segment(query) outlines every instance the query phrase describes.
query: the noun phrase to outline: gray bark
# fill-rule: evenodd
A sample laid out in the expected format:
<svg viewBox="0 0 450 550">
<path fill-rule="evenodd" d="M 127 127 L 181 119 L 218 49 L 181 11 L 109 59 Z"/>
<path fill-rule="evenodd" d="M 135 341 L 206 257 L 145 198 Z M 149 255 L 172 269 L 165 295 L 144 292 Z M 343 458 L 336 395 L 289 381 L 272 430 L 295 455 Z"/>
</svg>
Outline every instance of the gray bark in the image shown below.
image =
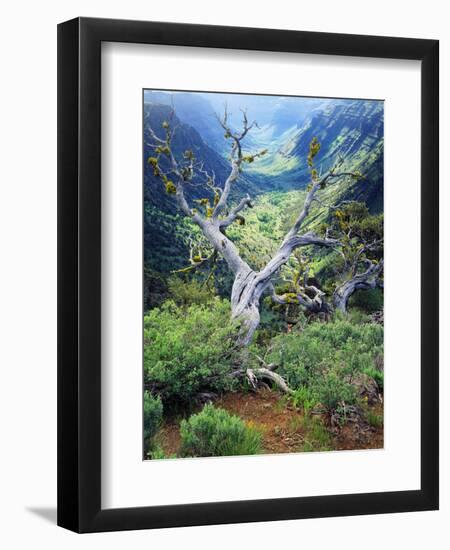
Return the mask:
<svg viewBox="0 0 450 550">
<path fill-rule="evenodd" d="M 247 369 L 246 374 L 249 381 L 252 386 L 256 389 L 258 380 L 262 380 L 266 379 L 271 381 L 279 388 L 285 393 L 290 394 L 294 394 L 293 390 L 289 387 L 283 378 L 278 374 L 266 368 L 262 367 L 261 368 L 251 369 Z"/>
<path fill-rule="evenodd" d="M 376 264 L 367 259 L 369 266 L 365 272 L 357 274 L 337 287 L 334 293 L 333 299 L 334 305 L 336 309 L 345 313 L 347 312 L 348 301 L 352 294 L 357 290 L 367 290 L 375 288 L 378 283 L 379 276 L 383 268 L 383 261 Z"/>
<path fill-rule="evenodd" d="M 298 304 L 303 306 L 312 313 L 329 313 L 331 309 L 328 303 L 324 299 L 325 293 L 313 285 L 306 285 L 308 286 L 298 289 L 294 294 Z M 272 295 L 272 299 L 275 303 L 282 304 L 287 304 L 291 303 L 289 295 L 280 295 L 276 294 L 272 284 L 270 288 Z"/>
</svg>

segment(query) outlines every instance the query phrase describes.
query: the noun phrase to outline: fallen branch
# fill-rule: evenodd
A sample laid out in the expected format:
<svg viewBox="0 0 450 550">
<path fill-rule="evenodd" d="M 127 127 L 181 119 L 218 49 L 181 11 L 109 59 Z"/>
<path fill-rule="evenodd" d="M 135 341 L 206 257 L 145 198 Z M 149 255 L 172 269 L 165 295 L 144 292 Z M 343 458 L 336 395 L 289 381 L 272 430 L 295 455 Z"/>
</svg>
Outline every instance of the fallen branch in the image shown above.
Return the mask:
<svg viewBox="0 0 450 550">
<path fill-rule="evenodd" d="M 246 373 L 247 377 L 252 387 L 256 389 L 258 380 L 266 379 L 270 380 L 275 383 L 276 386 L 281 389 L 284 393 L 293 394 L 293 390 L 289 387 L 283 378 L 278 374 L 266 368 L 262 368 L 253 369 L 247 368 Z"/>
</svg>

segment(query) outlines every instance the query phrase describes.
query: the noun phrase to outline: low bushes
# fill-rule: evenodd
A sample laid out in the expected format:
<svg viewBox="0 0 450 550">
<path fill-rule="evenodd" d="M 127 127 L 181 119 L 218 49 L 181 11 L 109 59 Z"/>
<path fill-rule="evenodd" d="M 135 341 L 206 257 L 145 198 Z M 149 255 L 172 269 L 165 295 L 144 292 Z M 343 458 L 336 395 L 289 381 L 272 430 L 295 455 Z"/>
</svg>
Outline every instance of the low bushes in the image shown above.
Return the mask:
<svg viewBox="0 0 450 550">
<path fill-rule="evenodd" d="M 180 430 L 181 440 L 180 455 L 186 457 L 201 456 L 205 457 L 212 456 L 230 456 L 258 454 L 261 450 L 261 433 L 253 427 L 247 426 L 243 420 L 236 416 L 230 414 L 226 411 L 209 404 L 204 407 L 202 411 L 181 422 Z"/>
<path fill-rule="evenodd" d="M 160 398 L 154 396 L 148 392 L 144 392 L 143 414 L 144 440 L 144 445 L 146 452 L 154 448 L 154 437 L 161 425 L 163 413 L 163 406 Z"/>
<path fill-rule="evenodd" d="M 303 410 L 306 415 L 320 404 L 327 412 L 332 413 L 339 409 L 342 403 L 349 405 L 356 403 L 358 395 L 355 387 L 343 378 L 341 374 L 335 370 L 331 370 L 325 373 L 312 375 L 303 385 L 297 388 L 291 396 L 291 400 L 294 405 Z"/>
<path fill-rule="evenodd" d="M 358 397 L 356 389 L 352 382 L 353 378 L 359 373 L 364 373 L 374 378 L 381 390 L 383 373 L 376 368 L 376 362 L 383 351 L 383 326 L 369 323 L 355 324 L 349 320 L 338 316 L 328 323 L 314 322 L 304 327 L 302 331 L 280 335 L 273 339 L 271 350 L 266 359 L 269 362 L 279 365 L 277 372 L 283 377 L 294 391 L 292 398 L 295 405 L 307 411 L 320 405 L 329 413 L 335 412 L 343 403 L 350 405 L 356 403 Z"/>
<path fill-rule="evenodd" d="M 233 385 L 233 379 L 230 375 L 235 349 L 237 325 L 230 322 L 230 302 L 216 298 L 207 307 L 203 305 L 192 305 L 186 308 L 180 307 L 171 302 L 167 302 L 160 308 L 153 309 L 144 318 L 144 380 L 146 387 L 160 395 L 165 405 L 188 404 L 200 391 L 213 391 L 220 392 L 231 389 Z"/>
<path fill-rule="evenodd" d="M 330 413 L 337 410 L 339 406 L 343 403 L 350 405 L 354 404 L 357 399 L 357 393 L 355 387 L 350 383 L 344 379 L 336 368 L 325 373 L 325 375 L 312 380 L 311 384 L 313 392 L 317 397 L 317 401 Z"/>
<path fill-rule="evenodd" d="M 305 437 L 302 451 L 306 452 L 329 451 L 333 449 L 332 437 L 322 422 L 320 418 L 313 416 L 305 416 L 303 419 L 303 426 Z"/>
<path fill-rule="evenodd" d="M 318 398 L 314 391 L 306 385 L 302 385 L 295 390 L 294 391 L 290 398 L 294 406 L 295 407 L 301 409 L 306 415 L 316 406 Z"/>
<path fill-rule="evenodd" d="M 195 279 L 185 280 L 180 277 L 173 276 L 168 279 L 168 288 L 171 299 L 179 306 L 188 307 L 192 305 L 204 305 L 210 303 L 214 298 L 214 293 L 207 285 L 203 284 Z"/>
<path fill-rule="evenodd" d="M 375 428 L 379 428 L 383 426 L 383 415 L 381 415 L 377 414 L 372 411 L 368 410 L 366 414 L 367 421 L 371 427 Z"/>
<path fill-rule="evenodd" d="M 384 373 L 376 368 L 372 366 L 371 366 L 363 370 L 363 373 L 372 378 L 376 383 L 380 391 L 383 392 L 384 388 Z"/>
</svg>

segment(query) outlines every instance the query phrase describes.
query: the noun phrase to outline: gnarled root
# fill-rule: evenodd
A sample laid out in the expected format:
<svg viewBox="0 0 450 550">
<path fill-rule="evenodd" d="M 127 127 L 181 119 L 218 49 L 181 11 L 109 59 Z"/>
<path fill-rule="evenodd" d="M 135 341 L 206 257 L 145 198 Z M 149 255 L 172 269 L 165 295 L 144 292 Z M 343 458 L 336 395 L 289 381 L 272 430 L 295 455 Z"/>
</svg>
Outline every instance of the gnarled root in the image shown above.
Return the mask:
<svg viewBox="0 0 450 550">
<path fill-rule="evenodd" d="M 283 378 L 278 374 L 267 368 L 262 367 L 254 369 L 248 368 L 246 371 L 246 375 L 249 382 L 252 387 L 256 389 L 258 382 L 265 379 L 273 382 L 279 389 L 288 394 L 292 394 L 293 390 L 289 387 Z"/>
</svg>

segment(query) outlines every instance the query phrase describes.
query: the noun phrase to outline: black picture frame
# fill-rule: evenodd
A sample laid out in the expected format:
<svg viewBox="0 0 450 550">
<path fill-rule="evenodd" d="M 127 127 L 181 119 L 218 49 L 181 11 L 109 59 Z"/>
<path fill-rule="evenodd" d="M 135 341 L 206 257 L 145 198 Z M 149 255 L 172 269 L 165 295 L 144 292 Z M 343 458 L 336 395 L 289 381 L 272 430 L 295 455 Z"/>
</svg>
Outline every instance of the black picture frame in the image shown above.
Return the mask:
<svg viewBox="0 0 450 550">
<path fill-rule="evenodd" d="M 439 45 L 437 40 L 383 37 L 151 22 L 79 18 L 58 25 L 58 525 L 77 532 L 89 532 L 262 521 L 430 510 L 438 509 L 439 478 L 438 417 L 438 144 L 439 135 L 438 90 Z M 421 490 L 161 506 L 101 510 L 101 148 L 101 45 L 102 41 L 351 56 L 421 60 L 421 427 Z"/>
</svg>

